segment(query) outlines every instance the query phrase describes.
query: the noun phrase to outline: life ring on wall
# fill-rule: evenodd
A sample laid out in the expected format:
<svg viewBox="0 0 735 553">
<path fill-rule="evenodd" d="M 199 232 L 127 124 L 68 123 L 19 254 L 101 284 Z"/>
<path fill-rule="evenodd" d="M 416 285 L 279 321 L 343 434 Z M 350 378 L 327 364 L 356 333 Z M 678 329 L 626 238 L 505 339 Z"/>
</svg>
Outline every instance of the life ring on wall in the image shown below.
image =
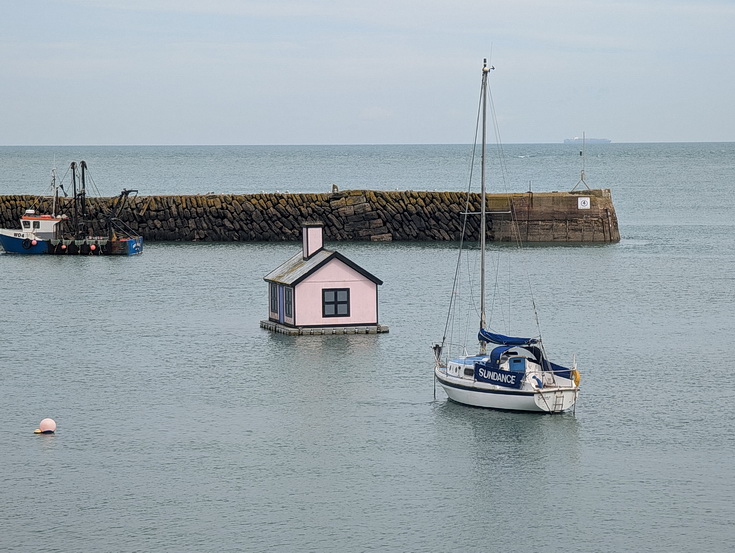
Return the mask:
<svg viewBox="0 0 735 553">
<path fill-rule="evenodd" d="M 25 249 L 29 249 L 32 247 L 32 243 L 30 239 L 27 238 L 22 241 L 22 247 Z"/>
</svg>

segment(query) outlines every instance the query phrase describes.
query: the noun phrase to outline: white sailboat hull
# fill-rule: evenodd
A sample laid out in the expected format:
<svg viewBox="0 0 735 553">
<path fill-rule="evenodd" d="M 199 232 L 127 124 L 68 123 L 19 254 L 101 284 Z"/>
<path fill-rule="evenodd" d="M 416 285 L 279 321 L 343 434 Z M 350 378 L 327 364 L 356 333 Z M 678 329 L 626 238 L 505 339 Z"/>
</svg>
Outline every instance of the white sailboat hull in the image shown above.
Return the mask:
<svg viewBox="0 0 735 553">
<path fill-rule="evenodd" d="M 574 407 L 579 393 L 579 388 L 575 386 L 555 386 L 536 389 L 525 389 L 517 390 L 490 385 L 465 378 L 448 375 L 445 368 L 435 367 L 435 378 L 441 385 L 450 400 L 465 405 L 477 407 L 503 410 L 545 413 L 559 413 L 569 410 Z"/>
</svg>

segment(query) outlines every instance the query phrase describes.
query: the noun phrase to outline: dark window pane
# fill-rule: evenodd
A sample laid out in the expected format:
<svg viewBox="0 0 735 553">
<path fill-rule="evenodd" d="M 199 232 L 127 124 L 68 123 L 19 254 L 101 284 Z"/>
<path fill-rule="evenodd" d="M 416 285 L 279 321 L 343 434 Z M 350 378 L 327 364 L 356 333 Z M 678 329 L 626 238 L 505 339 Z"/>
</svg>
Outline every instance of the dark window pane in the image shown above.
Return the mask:
<svg viewBox="0 0 735 553">
<path fill-rule="evenodd" d="M 322 291 L 323 317 L 346 317 L 350 316 L 349 289 L 323 289 Z"/>
<path fill-rule="evenodd" d="M 293 288 L 285 288 L 285 301 L 284 299 L 285 307 L 285 317 L 293 317 Z"/>
<path fill-rule="evenodd" d="M 278 289 L 276 284 L 270 283 L 270 294 L 271 312 L 278 312 Z"/>
</svg>

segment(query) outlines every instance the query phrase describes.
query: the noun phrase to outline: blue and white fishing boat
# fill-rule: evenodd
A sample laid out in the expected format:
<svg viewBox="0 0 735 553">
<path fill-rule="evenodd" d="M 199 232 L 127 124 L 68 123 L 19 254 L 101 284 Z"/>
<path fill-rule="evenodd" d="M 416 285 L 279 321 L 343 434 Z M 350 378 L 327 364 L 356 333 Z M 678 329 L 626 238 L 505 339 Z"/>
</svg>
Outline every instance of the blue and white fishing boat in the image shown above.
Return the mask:
<svg viewBox="0 0 735 553">
<path fill-rule="evenodd" d="M 58 183 L 55 170 L 52 173 L 52 205 L 50 214 L 43 214 L 32 208 L 27 210 L 20 218 L 20 229 L 0 229 L 0 244 L 6 253 L 39 255 L 44 254 L 71 255 L 136 255 L 142 253 L 144 239 L 130 230 L 118 217 L 131 194 L 137 194 L 137 190 L 123 190 L 113 201 L 109 211 L 101 217 L 89 213 L 86 190 L 86 163 L 82 160 L 78 165 L 72 161 L 70 169 L 73 190 L 69 215 L 56 213 L 60 206 L 59 190 L 64 191 L 63 186 Z M 93 219 L 96 223 L 102 221 L 103 233 L 93 234 L 90 231 Z M 77 190 L 77 175 L 80 171 L 80 186 Z"/>
<path fill-rule="evenodd" d="M 444 335 L 441 343 L 434 345 L 435 366 L 434 371 L 435 378 L 445 391 L 449 399 L 458 403 L 471 406 L 505 410 L 547 413 L 558 413 L 572 409 L 575 405 L 579 391 L 579 375 L 575 361 L 570 369 L 548 361 L 539 331 L 538 337 L 528 338 L 503 335 L 489 330 L 486 323 L 485 280 L 485 266 L 487 223 L 485 164 L 486 166 L 486 122 L 489 91 L 487 82 L 490 69 L 485 59 L 483 66 L 480 107 L 482 119 L 481 187 L 479 238 L 480 246 L 479 277 L 480 281 L 479 314 L 479 329 L 475 325 L 473 333 L 479 343 L 477 353 L 468 355 L 465 344 L 455 344 L 447 338 L 450 322 L 456 316 L 452 313 L 458 309 L 458 282 L 456 278 Z M 463 248 L 460 248 L 456 274 L 459 274 Z M 479 215 L 466 210 L 465 217 Z M 456 355 L 451 349 L 458 345 Z"/>
</svg>

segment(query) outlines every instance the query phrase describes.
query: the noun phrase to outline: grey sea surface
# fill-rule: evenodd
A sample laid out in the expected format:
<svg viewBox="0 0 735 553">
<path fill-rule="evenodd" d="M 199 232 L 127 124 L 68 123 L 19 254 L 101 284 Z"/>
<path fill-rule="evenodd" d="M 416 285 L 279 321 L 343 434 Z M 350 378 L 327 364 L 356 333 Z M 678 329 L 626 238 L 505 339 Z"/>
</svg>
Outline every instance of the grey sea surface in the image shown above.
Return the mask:
<svg viewBox="0 0 735 553">
<path fill-rule="evenodd" d="M 735 330 L 735 143 L 720 144 L 617 144 L 589 146 L 583 161 L 575 145 L 506 145 L 506 180 L 511 191 L 572 189 L 583 165 L 591 188 L 611 188 L 623 239 L 616 245 L 536 245 L 511 253 L 521 279 L 531 281 L 546 349 L 554 361 L 568 363 L 575 354 L 583 385 L 575 413 L 547 416 L 474 409 L 451 403 L 433 382 L 431 345 L 442 337 L 456 259 L 456 243 L 327 243 L 384 281 L 380 289 L 380 321 L 391 329 L 384 335 L 286 337 L 258 328 L 267 313 L 267 289 L 262 277 L 298 250 L 299 243 L 146 243 L 144 255 L 127 258 L 0 255 L 0 386 L 2 401 L 0 432 L 0 551 L 520 551 L 733 551 L 735 426 L 728 359 Z M 0 194 L 43 193 L 51 166 L 84 159 L 104 196 L 134 186 L 142 195 L 281 191 L 326 192 L 336 183 L 340 188 L 462 190 L 466 185 L 469 146 L 189 147 L 0 147 Z M 45 416 L 58 422 L 54 436 L 32 433 Z"/>
</svg>

